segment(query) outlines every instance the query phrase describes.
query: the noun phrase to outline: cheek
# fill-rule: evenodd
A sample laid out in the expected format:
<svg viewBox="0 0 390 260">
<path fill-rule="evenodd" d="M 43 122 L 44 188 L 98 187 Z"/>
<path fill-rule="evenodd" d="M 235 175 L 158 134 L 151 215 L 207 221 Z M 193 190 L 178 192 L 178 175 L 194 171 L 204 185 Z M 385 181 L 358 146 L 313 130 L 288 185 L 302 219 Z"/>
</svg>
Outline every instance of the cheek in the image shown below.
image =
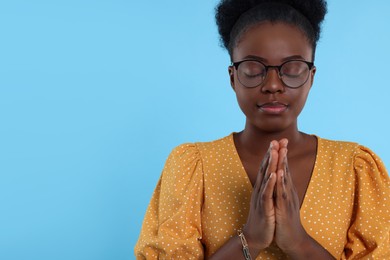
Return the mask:
<svg viewBox="0 0 390 260">
<path fill-rule="evenodd" d="M 307 100 L 309 92 L 310 89 L 305 89 L 304 91 L 300 92 L 298 96 L 297 96 L 295 100 L 297 100 L 296 104 L 297 114 L 301 114 L 300 113 L 303 109 Z"/>
<path fill-rule="evenodd" d="M 243 87 L 236 87 L 235 89 L 236 97 L 238 104 L 241 109 L 244 113 L 245 114 L 254 108 L 256 103 L 255 96 L 256 96 L 254 92 L 253 94 L 253 91 L 246 89 L 241 88 Z"/>
</svg>

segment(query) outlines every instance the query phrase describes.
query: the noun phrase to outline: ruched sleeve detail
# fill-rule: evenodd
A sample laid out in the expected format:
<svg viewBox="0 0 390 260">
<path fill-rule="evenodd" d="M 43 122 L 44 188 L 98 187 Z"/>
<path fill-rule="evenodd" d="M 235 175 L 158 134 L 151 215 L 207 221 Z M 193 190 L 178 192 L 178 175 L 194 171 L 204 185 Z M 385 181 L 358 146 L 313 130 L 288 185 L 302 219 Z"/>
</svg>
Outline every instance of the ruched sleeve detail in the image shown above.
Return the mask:
<svg viewBox="0 0 390 260">
<path fill-rule="evenodd" d="M 175 148 L 171 153 L 166 162 L 162 174 L 156 187 L 146 213 L 142 227 L 140 236 L 135 248 L 135 254 L 137 259 L 203 259 L 203 247 L 200 241 L 202 237 L 201 218 L 200 214 L 203 202 L 203 176 L 202 163 L 199 152 L 195 144 L 185 144 Z"/>
<path fill-rule="evenodd" d="M 353 212 L 350 226 L 347 235 L 347 242 L 341 259 L 390 259 L 390 242 L 389 238 L 390 232 L 390 184 L 389 177 L 384 165 L 378 156 L 366 147 L 359 146 L 356 151 L 354 158 L 353 166 L 355 175 L 355 186 Z"/>
</svg>

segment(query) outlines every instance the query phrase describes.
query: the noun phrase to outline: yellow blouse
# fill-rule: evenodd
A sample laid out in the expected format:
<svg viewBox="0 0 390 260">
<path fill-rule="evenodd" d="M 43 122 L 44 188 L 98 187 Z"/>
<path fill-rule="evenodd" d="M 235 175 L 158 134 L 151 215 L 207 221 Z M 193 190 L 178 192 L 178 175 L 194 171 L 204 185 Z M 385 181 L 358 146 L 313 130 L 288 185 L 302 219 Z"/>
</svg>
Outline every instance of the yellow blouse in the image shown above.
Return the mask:
<svg viewBox="0 0 390 260">
<path fill-rule="evenodd" d="M 246 221 L 249 209 L 252 187 L 235 148 L 232 134 L 226 137 L 212 142 L 185 144 L 176 147 L 169 156 L 146 213 L 139 239 L 135 247 L 136 259 L 202 259 L 211 255 L 239 230 Z M 337 259 L 390 259 L 390 183 L 388 174 L 381 160 L 371 150 L 355 143 L 325 140 L 317 137 L 318 141 L 317 154 L 314 170 L 300 211 L 301 221 L 307 232 Z M 272 245 L 259 254 L 256 259 L 285 259 L 283 252 L 276 246 Z"/>
</svg>

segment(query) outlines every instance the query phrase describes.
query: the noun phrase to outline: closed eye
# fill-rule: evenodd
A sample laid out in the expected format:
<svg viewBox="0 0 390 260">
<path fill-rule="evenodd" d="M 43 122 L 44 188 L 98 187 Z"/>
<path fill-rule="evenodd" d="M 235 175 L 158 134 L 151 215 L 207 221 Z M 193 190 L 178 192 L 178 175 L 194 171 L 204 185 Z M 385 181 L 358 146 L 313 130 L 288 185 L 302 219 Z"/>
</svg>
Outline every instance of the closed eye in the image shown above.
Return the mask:
<svg viewBox="0 0 390 260">
<path fill-rule="evenodd" d="M 301 77 L 301 74 L 289 74 L 285 73 L 281 75 L 289 78 L 297 78 Z"/>
<path fill-rule="evenodd" d="M 244 73 L 245 76 L 249 78 L 264 77 L 264 73 L 250 74 Z"/>
</svg>

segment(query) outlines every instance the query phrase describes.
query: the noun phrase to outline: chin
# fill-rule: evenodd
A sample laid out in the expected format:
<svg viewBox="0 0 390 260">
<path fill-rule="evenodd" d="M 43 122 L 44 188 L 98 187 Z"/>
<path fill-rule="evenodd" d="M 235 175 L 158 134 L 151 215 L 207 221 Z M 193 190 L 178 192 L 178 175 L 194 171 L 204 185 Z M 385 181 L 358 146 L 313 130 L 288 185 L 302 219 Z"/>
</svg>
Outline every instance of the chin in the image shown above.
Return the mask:
<svg viewBox="0 0 390 260">
<path fill-rule="evenodd" d="M 251 123 L 253 127 L 259 131 L 264 132 L 271 133 L 275 133 L 282 132 L 287 130 L 293 125 L 292 122 L 287 122 L 284 120 L 276 120 L 268 121 L 267 119 L 267 122 L 261 121 L 263 122 L 259 122 Z"/>
<path fill-rule="evenodd" d="M 287 128 L 281 127 L 276 127 L 278 126 L 272 127 L 273 126 L 269 126 L 265 127 L 257 127 L 258 130 L 262 132 L 265 132 L 270 134 L 275 133 L 279 133 L 284 131 L 288 129 Z"/>
</svg>

